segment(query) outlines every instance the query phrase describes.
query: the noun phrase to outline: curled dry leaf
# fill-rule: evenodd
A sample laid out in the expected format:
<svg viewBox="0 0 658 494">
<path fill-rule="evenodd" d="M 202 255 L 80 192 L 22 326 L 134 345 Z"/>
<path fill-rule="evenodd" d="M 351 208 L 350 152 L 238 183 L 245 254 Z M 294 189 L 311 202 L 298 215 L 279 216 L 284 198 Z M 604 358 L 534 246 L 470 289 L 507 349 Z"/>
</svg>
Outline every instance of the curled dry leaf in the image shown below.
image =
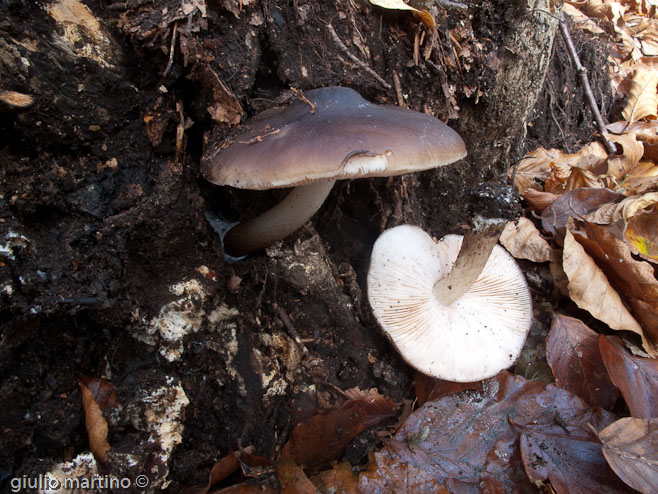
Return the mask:
<svg viewBox="0 0 658 494">
<path fill-rule="evenodd" d="M 531 220 L 525 217 L 521 217 L 517 222 L 508 222 L 500 238 L 500 242 L 508 251 L 513 256 L 518 259 L 527 259 L 534 262 L 547 262 L 550 258 L 551 249 L 547 241 L 542 236 Z"/>
<path fill-rule="evenodd" d="M 597 210 L 607 204 L 612 204 L 620 202 L 625 199 L 625 196 L 612 191 L 608 189 L 590 188 L 581 188 L 573 191 L 566 192 L 550 205 L 542 212 L 542 228 L 555 237 L 561 234 L 562 229 L 566 226 L 570 217 L 580 217 Z M 559 236 L 556 240 L 560 240 Z"/>
<path fill-rule="evenodd" d="M 658 189 L 658 167 L 655 162 L 658 162 L 658 144 L 655 145 L 645 146 L 645 154 L 646 156 L 648 146 L 651 150 L 652 156 L 650 161 L 645 160 L 641 161 L 632 168 L 619 186 L 627 195 L 636 194 L 640 194 Z"/>
<path fill-rule="evenodd" d="M 617 146 L 618 153 L 609 157 L 607 161 L 607 175 L 614 177 L 618 181 L 622 179 L 640 160 L 644 153 L 644 148 L 641 142 L 638 142 L 635 136 L 626 134 L 617 136 L 607 134 L 605 137 L 610 141 L 614 142 Z"/>
<path fill-rule="evenodd" d="M 634 135 L 636 139 L 645 143 L 658 143 L 658 121 L 643 121 L 631 123 L 623 120 L 609 124 L 605 127 L 606 131 L 612 134 L 627 134 Z"/>
<path fill-rule="evenodd" d="M 625 205 L 623 210 L 623 214 L 626 225 L 624 235 L 635 253 L 652 262 L 658 263 L 658 192 L 651 192 L 643 195 L 636 200 Z"/>
<path fill-rule="evenodd" d="M 575 239 L 571 232 L 567 231 L 565 235 L 563 257 L 563 268 L 569 281 L 568 288 L 571 299 L 582 309 L 586 310 L 595 317 L 613 329 L 620 330 L 628 330 L 643 336 L 642 329 L 625 306 L 619 295 L 610 284 L 606 276 L 584 249 Z"/>
<path fill-rule="evenodd" d="M 601 335 L 599 341 L 600 352 L 611 380 L 620 390 L 630 410 L 632 416 L 636 418 L 647 418 L 658 417 L 658 360 L 634 356 L 625 347 L 619 337 Z"/>
<path fill-rule="evenodd" d="M 87 430 L 90 449 L 98 462 L 106 462 L 107 458 L 106 454 L 110 449 L 110 445 L 107 438 L 108 434 L 108 424 L 102 413 L 102 406 L 112 406 L 114 402 L 115 387 L 105 380 L 90 378 L 82 375 L 79 380 L 79 384 L 82 395 L 82 403 L 85 414 L 85 425 Z"/>
<path fill-rule="evenodd" d="M 546 344 L 546 357 L 555 377 L 556 384 L 561 388 L 569 391 L 582 398 L 591 405 L 611 409 L 619 399 L 619 392 L 610 380 L 604 363 L 599 350 L 599 335 L 588 327 L 580 320 L 567 316 L 556 314 L 553 318 L 550 332 Z"/>
<path fill-rule="evenodd" d="M 604 456 L 614 471 L 627 485 L 644 494 L 653 494 L 658 492 L 658 418 L 642 419 L 626 417 L 619 420 L 608 426 L 598 434 Z"/>
<path fill-rule="evenodd" d="M 541 191 L 531 188 L 529 188 L 524 191 L 523 198 L 530 207 L 536 211 L 541 212 L 555 200 L 559 197 L 559 195 Z"/>
<path fill-rule="evenodd" d="M 651 66 L 642 65 L 637 67 L 634 72 L 630 81 L 630 87 L 627 92 L 628 96 L 628 100 L 626 105 L 622 112 L 623 117 L 629 122 L 634 122 L 643 118 L 654 119 L 658 118 L 658 97 L 657 93 L 658 77 L 658 68 Z M 620 88 L 624 88 L 623 84 Z"/>
</svg>

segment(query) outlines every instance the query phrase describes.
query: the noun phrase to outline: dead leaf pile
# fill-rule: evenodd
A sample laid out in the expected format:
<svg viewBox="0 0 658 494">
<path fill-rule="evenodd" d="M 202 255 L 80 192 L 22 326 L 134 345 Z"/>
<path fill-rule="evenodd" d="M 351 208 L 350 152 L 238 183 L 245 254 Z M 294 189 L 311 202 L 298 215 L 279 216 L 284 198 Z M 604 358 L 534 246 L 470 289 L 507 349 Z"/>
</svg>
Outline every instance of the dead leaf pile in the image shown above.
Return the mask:
<svg viewBox="0 0 658 494">
<path fill-rule="evenodd" d="M 622 112 L 624 120 L 610 125 L 603 137 L 616 145 L 617 152 L 609 156 L 603 143 L 593 142 L 570 154 L 556 149 L 537 149 L 526 156 L 510 173 L 536 222 L 526 218 L 508 226 L 500 242 L 516 257 L 538 262 L 550 261 L 555 284 L 566 292 L 576 304 L 612 329 L 632 332 L 639 336 L 645 351 L 652 357 L 658 356 L 658 281 L 655 274 L 658 261 L 658 76 L 658 65 L 643 54 L 642 49 L 648 47 L 658 23 L 654 7 L 639 6 L 636 2 L 589 0 L 568 3 L 565 7 L 577 26 L 591 26 L 588 20 L 606 28 L 620 48 L 613 61 L 619 90 L 627 95 L 627 103 Z"/>
</svg>

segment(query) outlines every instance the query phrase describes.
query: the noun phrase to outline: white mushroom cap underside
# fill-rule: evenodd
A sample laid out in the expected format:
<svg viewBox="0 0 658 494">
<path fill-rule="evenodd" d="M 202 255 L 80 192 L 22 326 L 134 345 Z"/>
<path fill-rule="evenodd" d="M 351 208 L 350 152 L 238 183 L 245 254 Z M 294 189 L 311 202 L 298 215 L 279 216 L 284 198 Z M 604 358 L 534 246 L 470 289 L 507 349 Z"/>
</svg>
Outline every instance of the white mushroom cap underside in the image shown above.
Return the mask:
<svg viewBox="0 0 658 494">
<path fill-rule="evenodd" d="M 403 225 L 391 229 L 382 234 L 374 245 L 368 277 L 368 297 L 377 320 L 407 362 L 423 373 L 441 379 L 462 382 L 478 381 L 492 376 L 511 365 L 519 355 L 532 322 L 532 308 L 529 290 L 523 274 L 514 260 L 503 248 L 497 245 L 478 279 L 465 295 L 450 306 L 442 306 L 433 295 L 433 285 L 450 271 L 457 257 L 463 236 L 449 235 L 437 243 L 419 227 Z"/>
</svg>

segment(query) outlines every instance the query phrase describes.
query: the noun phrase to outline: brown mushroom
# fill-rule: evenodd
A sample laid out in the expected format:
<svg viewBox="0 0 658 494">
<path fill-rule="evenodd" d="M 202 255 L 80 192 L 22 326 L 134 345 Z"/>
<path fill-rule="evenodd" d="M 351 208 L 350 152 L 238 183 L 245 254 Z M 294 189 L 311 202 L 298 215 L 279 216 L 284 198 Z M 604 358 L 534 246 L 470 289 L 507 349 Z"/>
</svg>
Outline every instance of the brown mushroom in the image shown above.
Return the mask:
<svg viewBox="0 0 658 494">
<path fill-rule="evenodd" d="M 466 155 L 465 145 L 457 133 L 433 116 L 397 107 L 379 106 L 368 102 L 352 89 L 340 87 L 327 87 L 304 92 L 304 101 L 297 100 L 282 108 L 271 109 L 247 121 L 243 133 L 237 135 L 231 144 L 217 143 L 209 147 L 202 158 L 202 172 L 209 181 L 215 184 L 255 190 L 289 187 L 295 187 L 279 204 L 257 217 L 240 223 L 229 229 L 224 238 L 224 251 L 231 256 L 243 256 L 269 246 L 298 229 L 320 208 L 336 180 L 364 177 L 383 177 L 430 169 L 457 161 Z"/>
</svg>

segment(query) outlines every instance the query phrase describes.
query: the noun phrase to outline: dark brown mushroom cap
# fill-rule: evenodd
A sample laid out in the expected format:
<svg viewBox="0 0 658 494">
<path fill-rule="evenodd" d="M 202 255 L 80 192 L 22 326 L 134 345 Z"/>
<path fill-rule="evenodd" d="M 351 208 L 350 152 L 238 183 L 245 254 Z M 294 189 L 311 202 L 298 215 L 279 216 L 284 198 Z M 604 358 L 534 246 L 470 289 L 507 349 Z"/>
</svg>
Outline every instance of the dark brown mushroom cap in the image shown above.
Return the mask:
<svg viewBox="0 0 658 494">
<path fill-rule="evenodd" d="M 396 175 L 424 170 L 448 164 L 463 158 L 466 154 L 464 142 L 456 132 L 432 116 L 402 108 L 375 105 L 367 101 L 352 89 L 340 87 L 328 87 L 308 91 L 303 94 L 317 106 L 313 113 L 310 105 L 298 99 L 284 108 L 275 108 L 250 119 L 244 127 L 245 132 L 237 135 L 232 144 L 220 143 L 209 146 L 202 159 L 202 172 L 209 181 L 216 184 L 256 190 L 303 185 L 321 180 Z"/>
</svg>

